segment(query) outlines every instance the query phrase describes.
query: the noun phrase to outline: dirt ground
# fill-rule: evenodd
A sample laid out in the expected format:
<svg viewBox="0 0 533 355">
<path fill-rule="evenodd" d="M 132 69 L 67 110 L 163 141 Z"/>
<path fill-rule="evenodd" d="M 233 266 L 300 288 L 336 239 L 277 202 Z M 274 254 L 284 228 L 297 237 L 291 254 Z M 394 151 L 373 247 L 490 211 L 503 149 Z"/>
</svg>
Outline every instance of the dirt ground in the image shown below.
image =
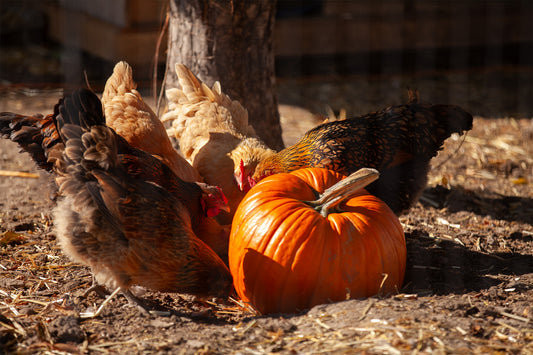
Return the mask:
<svg viewBox="0 0 533 355">
<path fill-rule="evenodd" d="M 404 286 L 397 295 L 385 298 L 378 297 L 321 305 L 294 315 L 257 315 L 236 301 L 228 300 L 201 301 L 185 295 L 147 292 L 142 295 L 161 313 L 144 317 L 121 296 L 115 297 L 96 318 L 84 318 L 79 315 L 94 310 L 104 301 L 94 293 L 82 296 L 92 282 L 88 268 L 69 262 L 56 244 L 46 178 L 14 144 L 0 139 L 0 170 L 31 174 L 27 176 L 0 176 L 0 353 L 131 353 L 238 354 L 356 353 L 381 354 L 425 353 L 494 353 L 533 354 L 533 144 L 533 120 L 529 118 L 504 118 L 505 105 L 518 106 L 516 117 L 531 117 L 529 99 L 514 98 L 511 104 L 503 98 L 483 101 L 483 92 L 477 97 L 459 81 L 453 81 L 469 95 L 449 89 L 443 101 L 467 106 L 475 116 L 473 130 L 465 137 L 451 137 L 434 160 L 428 186 L 420 202 L 407 214 L 400 218 L 406 233 L 408 264 Z M 368 85 L 364 95 L 354 104 L 332 91 L 332 87 L 315 81 L 301 83 L 286 81 L 280 83 L 280 100 L 294 104 L 297 97 L 320 95 L 322 89 L 331 91 L 327 98 L 334 108 L 345 107 L 353 114 L 399 101 L 404 82 L 395 90 L 388 90 L 385 84 Z M 5 90 L 1 96 L 0 109 L 24 113 L 49 112 L 61 93 L 56 91 L 25 92 Z M 297 108 L 282 106 L 284 140 L 289 143 L 318 122 L 317 118 Z M 418 80 L 418 86 L 434 86 L 439 82 L 426 77 Z M 324 108 L 318 101 L 306 107 L 316 112 Z M 429 100 L 439 101 L 437 91 L 430 91 Z M 479 117 L 485 112 L 498 112 L 491 118 Z M 391 91 L 392 99 L 376 94 Z M 382 99 L 371 102 L 373 95 Z"/>
</svg>

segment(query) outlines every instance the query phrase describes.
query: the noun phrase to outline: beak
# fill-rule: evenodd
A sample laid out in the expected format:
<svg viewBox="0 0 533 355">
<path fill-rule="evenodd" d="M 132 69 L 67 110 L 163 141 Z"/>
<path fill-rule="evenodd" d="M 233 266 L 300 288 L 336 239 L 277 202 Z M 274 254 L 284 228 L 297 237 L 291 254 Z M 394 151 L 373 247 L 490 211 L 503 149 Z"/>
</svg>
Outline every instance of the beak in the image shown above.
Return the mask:
<svg viewBox="0 0 533 355">
<path fill-rule="evenodd" d="M 226 211 L 224 212 L 230 213 L 230 209 L 229 205 L 226 204 L 221 206 L 218 208 L 222 211 Z"/>
</svg>

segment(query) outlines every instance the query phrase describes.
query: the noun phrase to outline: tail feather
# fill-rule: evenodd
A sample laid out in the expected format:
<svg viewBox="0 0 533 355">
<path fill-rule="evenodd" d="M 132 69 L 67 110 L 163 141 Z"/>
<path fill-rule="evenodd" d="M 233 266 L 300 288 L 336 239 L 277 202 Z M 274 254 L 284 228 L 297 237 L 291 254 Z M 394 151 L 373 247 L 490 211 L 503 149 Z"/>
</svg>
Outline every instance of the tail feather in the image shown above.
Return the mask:
<svg viewBox="0 0 533 355">
<path fill-rule="evenodd" d="M 402 134 L 399 135 L 402 149 L 421 158 L 428 159 L 436 155 L 443 145 L 445 141 L 454 133 L 462 134 L 472 128 L 473 119 L 472 115 L 458 106 L 441 104 L 437 105 L 433 105 L 424 103 L 411 103 L 406 106 L 403 106 L 406 110 L 398 106 L 399 109 L 392 109 L 396 116 L 395 119 L 399 118 L 400 125 Z"/>
<path fill-rule="evenodd" d="M 443 140 L 444 140 L 454 133 L 462 134 L 464 132 L 472 129 L 473 120 L 473 116 L 458 106 L 450 105 L 433 105 L 432 109 L 438 119 L 440 128 L 443 130 L 444 134 Z"/>
<path fill-rule="evenodd" d="M 60 103 L 58 109 L 59 113 L 56 118 L 61 136 L 65 145 L 65 150 L 64 154 L 65 158 L 75 163 L 79 163 L 83 161 L 87 163 L 93 162 L 104 169 L 108 169 L 113 166 L 117 166 L 117 135 L 105 125 L 105 119 L 102 110 L 101 100 L 91 91 L 86 89 L 75 90 L 70 96 L 65 97 Z"/>
<path fill-rule="evenodd" d="M 7 138 L 18 144 L 22 151 L 27 152 L 38 167 L 50 172 L 53 168 L 53 163 L 49 158 L 50 153 L 58 143 L 62 143 L 56 128 L 55 122 L 52 114 L 45 117 L 39 116 L 27 116 L 9 112 L 2 112 L 0 115 L 0 137 Z"/>
<path fill-rule="evenodd" d="M 124 95 L 136 89 L 137 85 L 133 79 L 133 75 L 131 66 L 125 61 L 121 61 L 116 64 L 113 70 L 113 73 L 106 82 L 102 96 L 102 103 L 104 107 L 111 102 L 113 98 L 119 95 Z"/>
<path fill-rule="evenodd" d="M 248 111 L 237 101 L 232 99 L 227 95 L 223 93 L 220 82 L 215 82 L 211 88 L 204 83 L 193 74 L 185 65 L 178 63 L 175 67 L 181 89 L 169 89 L 167 92 L 167 97 L 169 101 L 170 112 L 161 119 L 164 121 L 176 120 L 172 127 L 180 126 L 187 117 L 193 117 L 200 110 L 203 105 L 211 105 L 214 109 L 208 114 L 204 113 L 202 119 L 208 121 L 216 121 L 222 115 L 220 111 L 225 111 L 229 114 L 226 123 L 227 129 L 232 131 L 231 133 L 256 137 L 256 133 L 248 121 Z M 176 134 L 178 139 L 184 129 L 180 128 L 176 128 L 171 132 Z"/>
<path fill-rule="evenodd" d="M 92 91 L 85 89 L 80 89 L 75 91 L 70 95 L 61 100 L 58 106 L 58 110 L 59 114 L 55 115 L 60 133 L 61 134 L 62 129 L 65 124 L 70 124 L 82 127 L 84 129 L 88 129 L 92 126 L 99 125 L 105 125 L 105 119 L 103 114 L 101 101 L 98 98 Z"/>
<path fill-rule="evenodd" d="M 408 100 L 407 105 L 412 107 L 416 118 L 419 107 L 423 111 L 424 108 L 429 108 L 436 119 L 439 132 L 438 140 L 444 142 L 451 134 L 456 133 L 461 134 L 466 131 L 472 129 L 473 119 L 472 115 L 460 107 L 459 106 L 444 104 L 429 104 L 420 102 L 419 91 L 416 89 L 409 89 L 407 94 L 408 96 Z M 416 129 L 416 125 L 421 125 L 416 119 L 413 122 L 415 126 L 411 128 Z M 424 115 L 420 116 L 425 119 Z"/>
<path fill-rule="evenodd" d="M 185 65 L 178 63 L 175 67 L 176 72 L 179 80 L 179 82 L 182 88 L 182 92 L 190 99 L 192 99 L 196 96 L 203 96 L 205 89 L 200 81 Z"/>
</svg>

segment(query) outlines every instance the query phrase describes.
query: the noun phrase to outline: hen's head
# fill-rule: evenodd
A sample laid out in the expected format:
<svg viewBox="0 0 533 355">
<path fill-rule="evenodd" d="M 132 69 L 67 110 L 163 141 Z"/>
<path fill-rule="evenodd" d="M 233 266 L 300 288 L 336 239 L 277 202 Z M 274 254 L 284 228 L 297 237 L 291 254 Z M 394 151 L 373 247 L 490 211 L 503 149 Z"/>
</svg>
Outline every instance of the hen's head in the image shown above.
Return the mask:
<svg viewBox="0 0 533 355">
<path fill-rule="evenodd" d="M 208 185 L 204 183 L 196 183 L 199 185 L 203 192 L 200 202 L 203 210 L 206 216 L 211 217 L 217 216 L 221 211 L 230 212 L 227 199 L 222 190 L 218 186 L 214 186 Z"/>
<path fill-rule="evenodd" d="M 263 160 L 276 153 L 267 147 L 258 138 L 247 138 L 240 143 L 230 154 L 230 158 L 232 159 L 235 168 L 234 173 L 234 179 L 240 190 L 241 191 L 246 193 L 255 185 L 256 181 L 252 177 L 257 165 Z"/>
<path fill-rule="evenodd" d="M 269 176 L 280 172 L 277 166 L 277 156 L 273 156 L 266 159 L 258 164 L 250 179 L 254 181 L 254 184 Z"/>
<path fill-rule="evenodd" d="M 257 183 L 253 180 L 251 176 L 253 172 L 253 168 L 249 166 L 245 166 L 244 161 L 241 159 L 238 170 L 235 171 L 234 176 L 236 182 L 239 188 L 239 190 L 246 193 Z"/>
</svg>

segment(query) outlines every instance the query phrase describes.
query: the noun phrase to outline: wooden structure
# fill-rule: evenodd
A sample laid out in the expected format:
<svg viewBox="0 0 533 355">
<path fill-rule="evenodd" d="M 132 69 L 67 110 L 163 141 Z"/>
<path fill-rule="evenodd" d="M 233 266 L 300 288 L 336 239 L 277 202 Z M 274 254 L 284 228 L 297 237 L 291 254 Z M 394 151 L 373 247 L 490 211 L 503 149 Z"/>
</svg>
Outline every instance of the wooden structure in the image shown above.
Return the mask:
<svg viewBox="0 0 533 355">
<path fill-rule="evenodd" d="M 501 0 L 482 1 L 474 0 L 461 1 L 385 0 L 370 2 L 363 0 L 314 0 L 315 7 L 313 13 L 279 16 L 276 22 L 274 44 L 275 52 L 278 57 L 311 56 L 328 56 L 340 54 L 357 54 L 382 51 L 425 50 L 429 48 L 464 48 L 486 46 L 501 46 L 511 43 L 533 43 L 533 2 Z M 167 0 L 104 0 L 84 1 L 60 0 L 49 8 L 50 25 L 49 29 L 51 37 L 66 45 L 80 48 L 92 54 L 112 62 L 124 59 L 134 65 L 150 65 L 153 61 L 156 44 L 165 16 Z M 167 39 L 163 39 L 159 59 L 161 63 L 167 58 L 164 54 Z M 278 5 L 291 1 L 278 0 Z"/>
<path fill-rule="evenodd" d="M 115 62 L 126 59 L 131 65 L 148 65 L 153 62 L 156 46 L 166 14 L 166 0 L 100 0 L 86 1 L 60 0 L 57 4 L 48 7 L 50 37 L 69 47 L 79 48 L 108 61 Z M 161 54 L 159 61 L 164 63 L 166 56 Z M 162 42 L 163 48 L 167 46 L 165 37 Z"/>
</svg>

